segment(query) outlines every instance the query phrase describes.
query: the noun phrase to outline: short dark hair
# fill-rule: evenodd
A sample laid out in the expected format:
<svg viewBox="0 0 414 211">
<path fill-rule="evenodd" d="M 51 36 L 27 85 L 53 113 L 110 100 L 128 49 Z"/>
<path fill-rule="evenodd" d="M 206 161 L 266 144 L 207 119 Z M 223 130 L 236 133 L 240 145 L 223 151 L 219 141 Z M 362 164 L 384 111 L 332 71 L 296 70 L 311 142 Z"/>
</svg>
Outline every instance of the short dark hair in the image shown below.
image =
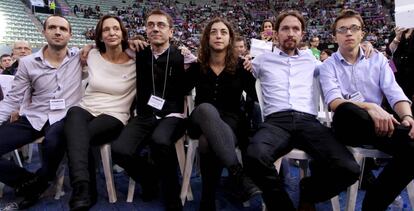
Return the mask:
<svg viewBox="0 0 414 211">
<path fill-rule="evenodd" d="M 333 53 L 333 51 L 329 49 L 325 49 L 321 51 L 321 53 L 324 52 L 329 56 L 331 56 Z"/>
<path fill-rule="evenodd" d="M 0 62 L 3 58 L 7 57 L 11 57 L 11 55 L 7 54 L 2 54 L 0 57 Z"/>
<path fill-rule="evenodd" d="M 341 11 L 341 12 L 336 18 L 331 28 L 333 35 L 336 35 L 336 32 L 337 22 L 342 19 L 351 18 L 356 18 L 361 24 L 362 31 L 364 28 L 364 22 L 359 12 L 356 11 L 352 9 L 345 9 Z"/>
<path fill-rule="evenodd" d="M 276 18 L 275 26 L 275 30 L 278 31 L 281 23 L 287 16 L 293 16 L 297 18 L 300 22 L 302 27 L 302 31 L 305 31 L 306 27 L 304 18 L 303 17 L 300 13 L 299 11 L 295 10 L 288 10 L 280 13 Z"/>
<path fill-rule="evenodd" d="M 106 19 L 112 18 L 116 20 L 120 25 L 120 26 L 122 33 L 122 39 L 121 43 L 122 47 L 122 50 L 124 50 L 128 48 L 128 35 L 126 27 L 124 25 L 119 17 L 112 15 L 104 15 L 99 21 L 96 26 L 95 32 L 96 32 L 95 38 L 95 42 L 98 49 L 101 53 L 105 53 L 106 51 L 105 43 L 102 41 L 103 23 Z"/>
<path fill-rule="evenodd" d="M 52 17 L 59 17 L 65 19 L 68 23 L 69 27 L 69 31 L 70 33 L 72 32 L 72 28 L 71 24 L 67 18 L 59 14 L 54 14 L 49 16 L 44 20 L 43 27 L 44 32 L 46 29 L 47 21 Z"/>
<path fill-rule="evenodd" d="M 170 27 L 170 28 L 174 28 L 174 25 L 172 17 L 166 12 L 162 10 L 158 9 L 155 9 L 153 10 L 147 14 L 146 19 L 146 20 L 152 15 L 158 15 L 165 16 L 167 19 L 168 23 Z"/>
</svg>

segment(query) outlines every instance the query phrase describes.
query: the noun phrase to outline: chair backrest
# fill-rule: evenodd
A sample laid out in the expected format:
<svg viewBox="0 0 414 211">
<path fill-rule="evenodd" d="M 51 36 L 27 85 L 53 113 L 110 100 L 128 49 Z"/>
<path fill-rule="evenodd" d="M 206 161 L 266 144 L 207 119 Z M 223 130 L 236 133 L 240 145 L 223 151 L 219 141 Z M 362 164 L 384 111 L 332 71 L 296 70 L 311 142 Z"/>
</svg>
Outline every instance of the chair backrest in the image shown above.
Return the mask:
<svg viewBox="0 0 414 211">
<path fill-rule="evenodd" d="M 4 96 L 6 96 L 9 91 L 10 90 L 12 85 L 12 81 L 14 80 L 14 76 L 10 75 L 0 75 L 0 85 Z"/>
</svg>

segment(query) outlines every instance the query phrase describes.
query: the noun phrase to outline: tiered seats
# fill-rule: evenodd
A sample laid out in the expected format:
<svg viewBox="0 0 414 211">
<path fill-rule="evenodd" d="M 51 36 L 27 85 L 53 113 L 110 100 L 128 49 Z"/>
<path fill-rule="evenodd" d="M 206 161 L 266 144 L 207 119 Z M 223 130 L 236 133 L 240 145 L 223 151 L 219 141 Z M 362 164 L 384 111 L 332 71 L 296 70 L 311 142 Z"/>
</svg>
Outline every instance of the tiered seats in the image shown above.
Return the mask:
<svg viewBox="0 0 414 211">
<path fill-rule="evenodd" d="M 75 5 L 78 5 L 79 8 L 82 4 L 82 6 L 86 6 L 86 8 L 90 6 L 93 10 L 95 10 L 95 6 L 98 5 L 100 6 L 100 10 L 102 14 L 106 14 L 111 10 L 112 6 L 116 6 L 119 9 L 123 7 L 127 8 L 128 6 L 132 6 L 135 1 L 131 0 L 122 0 L 124 1 L 116 0 L 104 0 L 106 1 L 98 0 L 69 0 L 67 1 L 72 10 Z M 78 13 L 79 16 L 83 15 L 82 13 Z"/>
<path fill-rule="evenodd" d="M 72 38 L 68 45 L 71 47 L 75 46 L 77 47 L 81 47 L 87 44 L 95 42 L 92 40 L 87 40 L 84 34 L 87 28 L 95 28 L 96 25 L 98 21 L 97 19 L 88 19 L 69 16 L 65 17 L 68 19 L 71 24 L 72 28 Z M 38 14 L 36 15 L 43 24 L 44 20 L 49 16 L 46 14 Z"/>
<path fill-rule="evenodd" d="M 0 26 L 0 43 L 11 44 L 16 40 L 23 39 L 29 41 L 33 47 L 40 45 L 45 41 L 41 33 L 37 28 L 28 15 L 25 11 L 25 5 L 20 1 L 0 0 L 0 22 L 2 23 Z"/>
</svg>

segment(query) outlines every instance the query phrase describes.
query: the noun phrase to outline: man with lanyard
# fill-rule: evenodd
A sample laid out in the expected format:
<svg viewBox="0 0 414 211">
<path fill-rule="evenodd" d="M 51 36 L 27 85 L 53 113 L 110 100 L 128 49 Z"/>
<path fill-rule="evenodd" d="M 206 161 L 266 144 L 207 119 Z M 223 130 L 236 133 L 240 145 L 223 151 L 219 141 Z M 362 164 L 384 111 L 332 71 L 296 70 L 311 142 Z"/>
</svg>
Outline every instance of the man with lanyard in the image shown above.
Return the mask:
<svg viewBox="0 0 414 211">
<path fill-rule="evenodd" d="M 44 136 L 42 147 L 42 166 L 34 173 L 29 172 L 10 161 L 0 158 L 0 181 L 15 189 L 17 197 L 22 195 L 23 199 L 16 204 L 18 209 L 25 209 L 33 205 L 48 186 L 48 182 L 55 178 L 56 172 L 65 151 L 63 133 L 63 120 L 69 107 L 77 104 L 82 96 L 81 71 L 80 61 L 77 50 L 68 50 L 67 45 L 71 37 L 71 27 L 69 22 L 61 16 L 52 15 L 45 20 L 43 32 L 48 44 L 34 54 L 20 59 L 17 73 L 13 82 L 12 88 L 3 101 L 0 102 L 0 156 L 5 154 L 32 142 L 38 138 Z M 19 118 L 13 122 L 8 121 L 12 112 L 20 106 Z"/>
<path fill-rule="evenodd" d="M 120 135 L 112 144 L 113 158 L 114 162 L 123 167 L 132 178 L 146 177 L 146 181 L 141 183 L 146 195 L 142 197 L 154 197 L 154 184 L 147 180 L 154 180 L 158 174 L 161 178 L 162 190 L 164 194 L 165 205 L 167 210 L 182 210 L 182 206 L 179 197 L 180 189 L 177 172 L 177 159 L 175 153 L 174 142 L 178 140 L 184 132 L 185 128 L 184 122 L 182 114 L 184 110 L 184 65 L 184 58 L 178 49 L 170 45 L 170 40 L 173 34 L 173 22 L 171 17 L 163 11 L 159 10 L 154 10 L 149 13 L 146 22 L 146 33 L 151 45 L 136 53 L 137 73 L 137 97 L 136 108 L 137 116 L 132 118 Z M 150 144 L 152 157 L 157 167 L 157 175 L 149 174 L 149 170 L 144 168 L 137 155 L 147 144 Z M 146 175 L 142 175 L 142 171 L 146 171 Z M 151 198 L 144 198 L 145 201 Z"/>
</svg>

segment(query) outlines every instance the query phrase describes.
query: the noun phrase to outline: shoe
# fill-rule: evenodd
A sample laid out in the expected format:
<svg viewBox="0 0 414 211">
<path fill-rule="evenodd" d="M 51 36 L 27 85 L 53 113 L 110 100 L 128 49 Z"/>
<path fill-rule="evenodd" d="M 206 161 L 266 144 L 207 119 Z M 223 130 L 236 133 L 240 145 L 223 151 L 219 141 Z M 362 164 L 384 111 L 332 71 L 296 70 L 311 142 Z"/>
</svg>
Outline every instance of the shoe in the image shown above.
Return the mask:
<svg viewBox="0 0 414 211">
<path fill-rule="evenodd" d="M 176 201 L 174 202 L 167 202 L 166 205 L 166 211 L 182 211 L 183 209 L 183 205 L 182 207 L 181 201 Z"/>
<path fill-rule="evenodd" d="M 7 203 L 6 206 L 5 206 L 1 208 L 0 207 L 0 211 L 10 211 L 19 210 L 19 207 L 17 202 L 9 202 L 11 203 Z"/>
<path fill-rule="evenodd" d="M 25 181 L 21 184 L 15 188 L 15 192 L 16 196 L 24 196 L 22 197 L 37 195 L 38 195 L 39 198 L 40 196 L 48 187 L 49 186 L 47 180 L 44 179 L 39 176 L 35 175 L 33 177 Z"/>
<path fill-rule="evenodd" d="M 231 176 L 235 183 L 236 192 L 237 192 L 240 198 L 243 202 L 247 201 L 254 196 L 262 193 L 262 192 L 254 183 L 244 172 L 242 166 L 239 164 L 229 168 L 230 177 Z"/>
<path fill-rule="evenodd" d="M 304 179 L 302 179 L 299 184 L 300 194 L 299 198 L 298 211 L 316 211 L 315 204 L 311 202 L 308 199 L 308 197 L 306 197 L 304 189 L 305 189 L 304 185 L 306 178 Z"/>
<path fill-rule="evenodd" d="M 299 211 L 316 211 L 315 204 L 303 201 L 299 201 L 298 210 Z"/>
<path fill-rule="evenodd" d="M 210 201 L 212 200 L 207 201 L 205 200 L 201 200 L 200 204 L 199 211 L 216 211 L 216 207 L 215 200 Z"/>
<path fill-rule="evenodd" d="M 49 186 L 47 180 L 44 179 L 37 175 L 32 178 L 22 183 L 20 186 L 16 187 L 16 196 L 22 196 L 23 200 L 19 202 L 18 203 L 18 209 L 27 209 L 36 204 L 41 195 L 48 187 Z"/>
<path fill-rule="evenodd" d="M 39 199 L 40 195 L 36 196 L 36 195 L 32 196 L 28 196 L 24 197 L 22 201 L 18 202 L 18 209 L 20 210 L 24 210 L 29 208 L 36 204 Z"/>
<path fill-rule="evenodd" d="M 69 202 L 70 210 L 75 211 L 79 211 L 88 210 L 95 204 L 97 199 L 96 194 L 93 194 L 94 191 L 92 191 L 88 181 L 83 181 L 76 183 L 73 185 L 73 189 L 70 201 Z"/>
</svg>

